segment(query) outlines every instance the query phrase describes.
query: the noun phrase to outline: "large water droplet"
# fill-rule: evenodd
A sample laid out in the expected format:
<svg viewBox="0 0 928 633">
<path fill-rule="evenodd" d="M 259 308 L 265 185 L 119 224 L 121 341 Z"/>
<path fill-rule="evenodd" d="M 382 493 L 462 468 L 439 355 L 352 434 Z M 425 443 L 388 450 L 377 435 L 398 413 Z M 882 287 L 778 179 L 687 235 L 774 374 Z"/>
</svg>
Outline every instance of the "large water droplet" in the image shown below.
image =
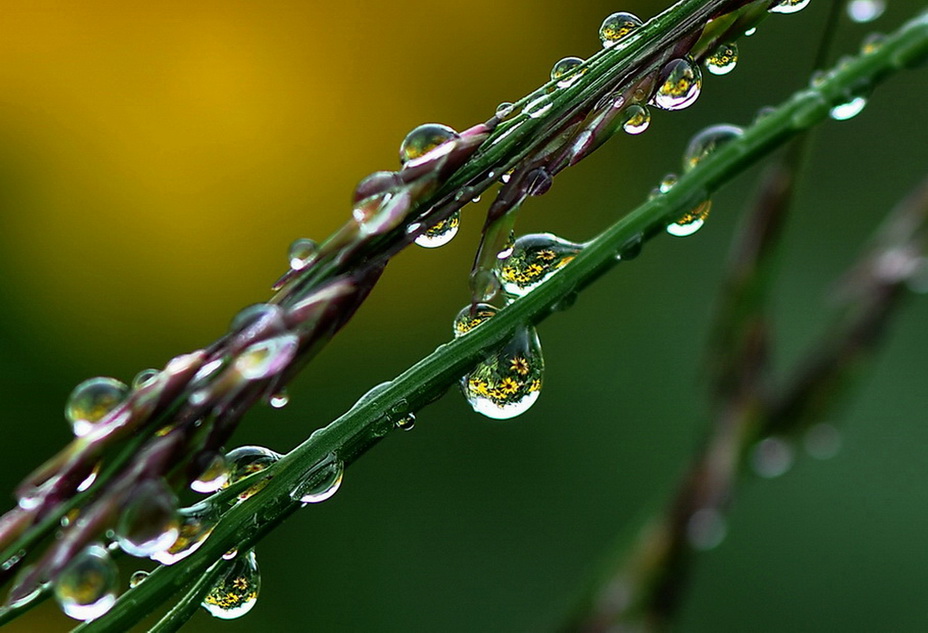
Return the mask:
<svg viewBox="0 0 928 633">
<path fill-rule="evenodd" d="M 667 110 L 680 110 L 690 106 L 695 102 L 701 91 L 702 78 L 699 66 L 687 59 L 680 58 L 670 61 L 662 68 L 660 78 L 661 84 L 652 98 L 652 103 L 658 107 Z"/>
<path fill-rule="evenodd" d="M 705 59 L 705 67 L 711 74 L 719 76 L 728 74 L 735 68 L 738 58 L 738 48 L 734 42 L 727 44 L 722 44 L 710 55 Z"/>
<path fill-rule="evenodd" d="M 315 257 L 318 252 L 318 245 L 315 241 L 305 238 L 300 238 L 292 242 L 288 251 L 288 259 L 291 270 L 301 270 L 307 266 Z"/>
<path fill-rule="evenodd" d="M 165 565 L 170 565 L 187 557 L 198 549 L 212 532 L 217 522 L 217 512 L 209 506 L 199 504 L 180 511 L 180 520 L 179 533 L 176 540 L 168 549 L 152 554 L 150 558 Z"/>
<path fill-rule="evenodd" d="M 543 92 L 535 96 L 535 98 L 524 106 L 523 111 L 525 114 L 532 118 L 539 118 L 549 111 L 553 104 L 548 95 Z"/>
<path fill-rule="evenodd" d="M 708 127 L 696 134 L 689 143 L 683 155 L 683 172 L 688 172 L 717 149 L 742 136 L 743 132 L 742 128 L 732 125 L 721 124 Z"/>
<path fill-rule="evenodd" d="M 229 476 L 227 482 L 221 487 L 225 488 L 255 473 L 261 472 L 279 460 L 281 455 L 267 448 L 259 446 L 243 446 L 234 449 L 225 455 L 229 470 Z M 267 481 L 260 481 L 238 495 L 239 500 L 245 500 L 252 496 L 266 485 Z"/>
<path fill-rule="evenodd" d="M 468 306 L 462 309 L 455 318 L 453 324 L 453 334 L 456 339 L 465 334 L 486 321 L 497 313 L 498 309 L 493 305 L 482 303 L 478 303 L 473 310 Z"/>
<path fill-rule="evenodd" d="M 552 68 L 550 76 L 552 81 L 558 81 L 558 87 L 565 88 L 573 84 L 582 74 L 582 70 L 578 70 L 584 60 L 578 57 L 565 57 L 555 63 Z"/>
<path fill-rule="evenodd" d="M 839 121 L 848 120 L 856 116 L 863 110 L 867 103 L 867 99 L 862 96 L 857 96 L 844 103 L 838 104 L 830 109 L 829 114 L 832 119 Z"/>
<path fill-rule="evenodd" d="M 458 137 L 457 132 L 448 126 L 435 123 L 431 123 L 418 126 L 409 132 L 402 142 L 399 153 L 401 165 L 411 160 L 418 159 L 448 141 Z"/>
<path fill-rule="evenodd" d="M 261 583 L 260 574 L 254 552 L 250 550 L 246 555 L 237 557 L 220 579 L 203 599 L 202 605 L 212 616 L 222 619 L 234 619 L 243 616 L 253 608 L 257 599 Z"/>
<path fill-rule="evenodd" d="M 759 476 L 766 478 L 776 478 L 788 472 L 794 461 L 794 452 L 792 446 L 782 438 L 769 437 L 762 440 L 755 445 L 751 454 L 751 466 Z"/>
<path fill-rule="evenodd" d="M 503 290 L 512 296 L 523 296 L 539 285 L 568 263 L 582 250 L 582 246 L 572 243 L 550 233 L 522 235 L 515 242 L 510 256 L 500 263 L 498 274 Z"/>
<path fill-rule="evenodd" d="M 75 436 L 85 436 L 93 427 L 98 422 L 119 405 L 126 397 L 130 391 L 129 387 L 120 381 L 110 377 L 96 377 L 84 381 L 77 385 L 71 393 L 67 401 L 65 409 L 65 416 L 70 423 Z"/>
<path fill-rule="evenodd" d="M 611 47 L 643 24 L 640 18 L 631 13 L 623 12 L 616 12 L 606 17 L 599 30 L 599 35 L 604 47 Z"/>
<path fill-rule="evenodd" d="M 344 463 L 338 459 L 336 454 L 332 453 L 311 469 L 292 492 L 291 497 L 294 501 L 298 501 L 303 504 L 320 503 L 332 497 L 339 489 L 343 480 Z"/>
<path fill-rule="evenodd" d="M 447 218 L 440 221 L 415 238 L 415 243 L 420 246 L 427 248 L 436 248 L 445 245 L 455 237 L 458 232 L 460 224 L 460 211 L 455 211 Z"/>
<path fill-rule="evenodd" d="M 847 13 L 851 20 L 857 23 L 868 23 L 880 17 L 884 12 L 886 8 L 886 4 L 885 0 L 851 0 L 846 4 Z"/>
<path fill-rule="evenodd" d="M 85 621 L 94 619 L 106 613 L 115 602 L 118 585 L 118 569 L 104 547 L 94 544 L 81 551 L 56 578 L 53 585 L 55 598 L 65 614 L 73 618 Z"/>
<path fill-rule="evenodd" d="M 667 233 L 676 237 L 684 237 L 689 236 L 697 232 L 703 226 L 711 211 L 711 200 L 707 199 L 699 204 L 679 218 L 676 222 L 667 225 L 665 229 Z"/>
<path fill-rule="evenodd" d="M 177 499 L 173 492 L 161 479 L 145 481 L 135 488 L 131 497 L 120 515 L 116 528 L 116 538 L 121 549 L 132 556 L 141 557 L 148 557 L 158 552 L 165 551 L 173 545 L 179 536 L 180 521 L 177 512 Z"/>
<path fill-rule="evenodd" d="M 795 13 L 803 9 L 809 4 L 810 0 L 782 0 L 768 9 L 770 13 L 790 14 Z"/>
<path fill-rule="evenodd" d="M 225 456 L 219 453 L 215 453 L 207 456 L 206 465 L 198 477 L 190 483 L 190 487 L 193 491 L 204 494 L 210 494 L 220 489 L 227 481 L 230 475 L 229 470 Z"/>
<path fill-rule="evenodd" d="M 623 130 L 627 133 L 633 135 L 641 134 L 649 127 L 651 118 L 648 108 L 639 104 L 632 104 L 627 108 L 623 114 L 625 118 L 623 125 Z"/>
<path fill-rule="evenodd" d="M 246 380 L 257 380 L 267 378 L 277 373 L 285 368 L 295 356 L 299 346 L 299 338 L 292 334 L 285 334 L 257 342 L 244 349 L 234 361 L 234 369 Z"/>
</svg>

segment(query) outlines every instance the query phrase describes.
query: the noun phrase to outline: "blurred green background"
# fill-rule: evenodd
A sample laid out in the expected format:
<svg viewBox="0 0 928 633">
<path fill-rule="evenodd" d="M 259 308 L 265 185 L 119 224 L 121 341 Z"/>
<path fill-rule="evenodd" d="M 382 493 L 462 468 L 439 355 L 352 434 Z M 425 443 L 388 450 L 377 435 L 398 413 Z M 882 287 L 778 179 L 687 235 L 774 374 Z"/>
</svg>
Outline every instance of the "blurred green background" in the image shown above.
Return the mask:
<svg viewBox="0 0 928 633">
<path fill-rule="evenodd" d="M 5 491 L 70 438 L 61 407 L 73 384 L 95 374 L 125 379 L 220 336 L 237 309 L 270 296 L 268 286 L 286 266 L 286 247 L 295 237 L 323 238 L 348 216 L 351 188 L 369 171 L 395 168 L 397 147 L 408 128 L 432 120 L 463 129 L 544 82 L 554 60 L 597 50 L 597 25 L 612 10 L 631 10 L 646 19 L 664 7 L 662 2 L 451 1 L 343 2 L 84 2 L 7 0 L 0 25 L 0 387 L 5 459 L 0 484 Z M 414 432 L 394 435 L 348 470 L 344 487 L 330 502 L 303 510 L 257 548 L 264 583 L 257 607 L 240 621 L 221 622 L 199 613 L 189 627 L 195 631 L 551 631 L 616 538 L 671 492 L 707 423 L 703 349 L 731 233 L 757 178 L 755 168 L 716 196 L 711 221 L 691 239 L 658 238 L 634 262 L 622 265 L 539 328 L 548 367 L 544 392 L 534 408 L 511 423 L 490 422 L 473 413 L 455 389 L 421 414 Z M 926 630 L 928 494 L 926 360 L 928 299 L 916 296 L 900 315 L 869 375 L 838 418 L 844 448 L 826 463 L 800 455 L 793 470 L 775 481 L 747 478 L 731 515 L 727 541 L 700 557 L 679 627 L 680 631 Z M 824 293 L 891 205 L 924 175 L 928 160 L 924 119 L 928 82 L 924 70 L 892 78 L 855 120 L 821 126 L 787 234 L 776 292 L 777 366 L 784 370 L 827 325 Z M 707 77 L 701 99 L 684 113 L 656 113 L 646 135 L 618 138 L 558 178 L 549 195 L 526 204 L 519 228 L 585 240 L 641 202 L 664 173 L 679 169 L 681 151 L 692 134 L 711 122 L 749 123 L 757 110 L 804 86 L 828 4 L 819 0 L 795 16 L 773 16 L 741 46 L 739 66 L 729 77 Z M 466 212 L 460 236 L 441 250 L 410 249 L 396 259 L 359 315 L 291 387 L 291 403 L 281 412 L 262 407 L 247 417 L 235 440 L 287 450 L 346 409 L 364 390 L 391 377 L 450 337 L 450 319 L 467 300 L 466 278 L 487 200 Z M 895 0 L 872 28 L 842 21 L 837 50 L 851 53 L 870 30 L 891 30 L 914 12 L 918 3 Z M 72 623 L 47 605 L 8 630 L 63 631 Z"/>
</svg>

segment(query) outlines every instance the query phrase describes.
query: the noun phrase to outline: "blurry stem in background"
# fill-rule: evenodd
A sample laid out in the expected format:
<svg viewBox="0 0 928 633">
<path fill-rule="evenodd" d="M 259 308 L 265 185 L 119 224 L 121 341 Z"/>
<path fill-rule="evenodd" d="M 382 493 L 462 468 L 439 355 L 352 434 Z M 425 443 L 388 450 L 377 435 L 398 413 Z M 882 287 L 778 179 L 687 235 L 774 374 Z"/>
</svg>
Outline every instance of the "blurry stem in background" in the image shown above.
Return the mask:
<svg viewBox="0 0 928 633">
<path fill-rule="evenodd" d="M 124 631 L 207 570 L 230 548 L 249 549 L 301 505 L 290 496 L 320 462 L 333 453 L 348 464 L 392 430 L 396 418 L 427 405 L 452 385 L 489 350 L 504 343 L 517 327 L 543 320 L 563 299 L 576 293 L 618 263 L 616 256 L 637 251 L 643 241 L 655 236 L 754 161 L 825 118 L 833 106 L 846 102 L 850 93 L 871 87 L 895 71 L 915 63 L 928 55 L 928 15 L 921 15 L 887 37 L 882 46 L 843 65 L 814 87 L 802 91 L 681 177 L 678 183 L 665 194 L 646 203 L 586 244 L 577 256 L 543 284 L 467 334 L 444 345 L 379 390 L 373 390 L 344 415 L 321 430 L 260 474 L 268 479 L 265 487 L 247 501 L 236 505 L 225 514 L 210 536 L 194 554 L 171 565 L 158 568 L 144 582 L 124 593 L 106 615 L 77 627 L 79 631 Z M 713 454 L 732 455 L 728 446 Z"/>
</svg>

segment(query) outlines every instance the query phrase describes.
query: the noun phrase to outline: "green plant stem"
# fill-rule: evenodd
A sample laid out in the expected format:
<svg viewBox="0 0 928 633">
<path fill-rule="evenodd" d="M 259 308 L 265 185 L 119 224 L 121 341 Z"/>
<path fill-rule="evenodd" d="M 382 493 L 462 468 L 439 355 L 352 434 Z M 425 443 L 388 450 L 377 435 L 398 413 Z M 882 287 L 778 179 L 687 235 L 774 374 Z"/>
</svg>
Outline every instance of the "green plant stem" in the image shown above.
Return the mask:
<svg viewBox="0 0 928 633">
<path fill-rule="evenodd" d="M 201 575 L 231 547 L 250 548 L 300 506 L 289 495 L 317 463 L 333 452 L 347 464 L 380 440 L 393 426 L 392 416 L 419 409 L 434 400 L 487 353 L 507 340 L 518 326 L 543 320 L 560 301 L 589 284 L 617 263 L 616 255 L 656 235 L 666 226 L 761 157 L 802 131 L 824 120 L 832 106 L 847 101 L 848 95 L 870 88 L 900 68 L 912 65 L 928 56 L 928 14 L 922 14 L 891 34 L 877 51 L 858 57 L 827 77 L 820 85 L 801 91 L 745 132 L 741 138 L 726 145 L 683 176 L 669 192 L 640 206 L 587 244 L 578 256 L 542 285 L 466 335 L 445 344 L 326 427 L 319 430 L 266 471 L 269 482 L 258 494 L 229 510 L 197 552 L 171 566 L 158 568 L 141 584 L 122 595 L 107 615 L 77 627 L 80 632 L 122 631 L 128 629 L 194 577 Z"/>
<path fill-rule="evenodd" d="M 185 623 L 189 621 L 201 606 L 202 601 L 222 575 L 231 566 L 231 562 L 221 558 L 197 580 L 178 603 L 153 626 L 149 629 L 149 633 L 173 633 L 181 628 Z"/>
</svg>

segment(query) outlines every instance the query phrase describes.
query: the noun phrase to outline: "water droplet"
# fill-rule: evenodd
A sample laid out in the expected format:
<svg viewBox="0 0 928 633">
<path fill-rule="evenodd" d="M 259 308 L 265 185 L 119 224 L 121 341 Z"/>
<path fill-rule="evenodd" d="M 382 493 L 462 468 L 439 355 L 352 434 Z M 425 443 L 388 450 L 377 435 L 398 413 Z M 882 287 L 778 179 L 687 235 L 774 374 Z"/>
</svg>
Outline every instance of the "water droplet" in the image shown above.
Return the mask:
<svg viewBox="0 0 928 633">
<path fill-rule="evenodd" d="M 222 619 L 233 619 L 241 617 L 250 611 L 256 603 L 261 583 L 260 574 L 254 552 L 250 550 L 246 555 L 236 558 L 203 600 L 202 605 L 212 616 Z"/>
<path fill-rule="evenodd" d="M 65 416 L 70 423 L 75 436 L 83 436 L 92 430 L 93 426 L 119 405 L 129 393 L 129 387 L 120 381 L 110 377 L 96 377 L 84 381 L 77 385 L 71 393 L 67 401 L 65 409 Z"/>
<path fill-rule="evenodd" d="M 709 56 L 705 59 L 705 67 L 711 74 L 719 76 L 728 74 L 735 68 L 738 58 L 738 49 L 735 43 L 730 43 L 726 44 L 722 44 Z"/>
<path fill-rule="evenodd" d="M 290 268 L 296 271 L 301 270 L 307 266 L 315 257 L 318 252 L 318 245 L 315 241 L 305 238 L 299 238 L 292 242 L 288 251 L 288 257 Z"/>
<path fill-rule="evenodd" d="M 148 576 L 150 572 L 143 570 L 137 570 L 130 576 L 129 581 L 129 587 L 133 588 L 137 586 L 143 582 Z"/>
<path fill-rule="evenodd" d="M 832 119 L 839 121 L 849 120 L 861 112 L 867 104 L 866 98 L 862 96 L 857 96 L 844 103 L 835 106 L 830 109 L 829 114 Z"/>
<path fill-rule="evenodd" d="M 755 445 L 751 454 L 751 465 L 756 474 L 765 478 L 775 478 L 783 475 L 791 468 L 794 461 L 794 452 L 792 446 L 782 438 L 769 437 L 762 440 Z"/>
<path fill-rule="evenodd" d="M 823 423 L 818 423 L 809 428 L 805 433 L 803 437 L 803 445 L 807 453 L 812 457 L 816 459 L 823 460 L 829 459 L 837 455 L 840 450 L 842 442 L 841 434 L 839 430 L 831 424 Z"/>
<path fill-rule="evenodd" d="M 501 102 L 497 107 L 495 113 L 496 117 L 502 121 L 504 121 L 508 119 L 514 114 L 515 108 L 514 104 L 510 102 Z"/>
<path fill-rule="evenodd" d="M 698 97 L 701 91 L 702 78 L 699 66 L 687 59 L 681 59 L 671 60 L 662 68 L 660 78 L 661 84 L 652 98 L 652 103 L 658 107 L 667 110 L 681 110 L 693 104 Z"/>
<path fill-rule="evenodd" d="M 676 237 L 684 237 L 689 236 L 697 232 L 704 224 L 711 210 L 711 200 L 706 199 L 687 212 L 676 221 L 667 225 L 665 229 L 667 233 Z"/>
<path fill-rule="evenodd" d="M 269 396 L 268 403 L 272 408 L 279 409 L 283 408 L 289 403 L 290 399 L 288 391 L 284 388 L 282 388 Z"/>
<path fill-rule="evenodd" d="M 552 106 L 552 103 L 547 94 L 541 92 L 535 94 L 532 101 L 525 105 L 522 112 L 532 118 L 539 118 L 549 111 Z"/>
<path fill-rule="evenodd" d="M 643 24 L 641 20 L 633 14 L 625 12 L 616 12 L 605 18 L 599 30 L 599 35 L 604 47 L 611 47 Z"/>
<path fill-rule="evenodd" d="M 65 614 L 74 619 L 85 621 L 97 618 L 107 612 L 115 603 L 118 584 L 118 569 L 105 548 L 97 544 L 89 546 L 79 553 L 57 577 L 53 584 L 55 598 Z"/>
<path fill-rule="evenodd" d="M 284 334 L 254 343 L 243 350 L 234 361 L 234 369 L 246 380 L 257 380 L 267 378 L 283 370 L 295 356 L 299 346 L 299 338 L 292 334 Z"/>
<path fill-rule="evenodd" d="M 886 4 L 885 0 L 851 0 L 846 4 L 847 13 L 851 20 L 857 23 L 868 23 L 880 17 L 884 12 L 886 8 Z"/>
<path fill-rule="evenodd" d="M 190 487 L 193 491 L 204 494 L 210 494 L 219 490 L 227 481 L 230 475 L 229 470 L 225 456 L 214 452 L 211 456 L 207 455 L 208 460 L 205 467 L 196 479 L 190 483 Z"/>
<path fill-rule="evenodd" d="M 413 429 L 415 425 L 416 419 L 415 414 L 411 412 L 396 419 L 394 423 L 395 428 L 405 431 L 409 431 Z"/>
<path fill-rule="evenodd" d="M 670 173 L 665 176 L 660 183 L 658 189 L 658 194 L 663 194 L 669 192 L 672 188 L 678 182 L 678 177 L 674 174 Z"/>
<path fill-rule="evenodd" d="M 696 134 L 689 143 L 683 155 L 683 172 L 688 172 L 717 149 L 742 136 L 743 132 L 742 128 L 732 125 L 721 124 L 708 127 Z"/>
<path fill-rule="evenodd" d="M 861 45 L 861 53 L 865 55 L 872 54 L 881 48 L 886 40 L 886 36 L 881 33 L 871 33 L 865 37 Z"/>
<path fill-rule="evenodd" d="M 421 125 L 410 131 L 402 142 L 399 153 L 401 164 L 405 164 L 409 161 L 420 158 L 444 143 L 458 137 L 458 133 L 450 127 L 440 124 L 430 123 Z"/>
<path fill-rule="evenodd" d="M 795 13 L 803 9 L 809 4 L 810 0 L 782 0 L 768 9 L 770 13 L 790 14 Z"/>
<path fill-rule="evenodd" d="M 465 334 L 486 321 L 497 313 L 498 309 L 493 305 L 482 303 L 478 303 L 472 312 L 471 306 L 467 306 L 461 310 L 455 318 L 453 324 L 453 334 L 456 339 Z"/>
<path fill-rule="evenodd" d="M 565 57 L 555 63 L 552 68 L 550 76 L 552 81 L 558 81 L 558 87 L 565 88 L 573 84 L 578 78 L 582 76 L 582 69 L 578 70 L 584 61 L 581 57 Z"/>
<path fill-rule="evenodd" d="M 641 134 L 649 127 L 651 118 L 648 108 L 639 104 L 632 104 L 625 110 L 624 114 L 625 120 L 623 124 L 623 130 L 627 133 L 633 135 Z"/>
<path fill-rule="evenodd" d="M 698 510 L 691 515 L 686 528 L 687 540 L 694 549 L 705 551 L 718 547 L 724 540 L 727 534 L 727 522 L 723 514 L 714 508 L 709 507 Z"/>
<path fill-rule="evenodd" d="M 97 462 L 91 471 L 84 480 L 81 481 L 76 488 L 76 492 L 83 492 L 91 487 L 99 474 L 101 467 L 101 463 Z"/>
<path fill-rule="evenodd" d="M 177 498 L 162 479 L 144 481 L 136 487 L 121 513 L 116 526 L 116 539 L 121 549 L 130 555 L 138 557 L 149 557 L 158 552 L 165 551 L 175 543 L 179 534 L 180 522 L 177 512 Z"/>
<path fill-rule="evenodd" d="M 474 296 L 483 301 L 488 301 L 494 297 L 499 291 L 500 287 L 498 279 L 493 270 L 485 270 L 481 269 L 473 272 L 470 277 L 469 282 Z"/>
<path fill-rule="evenodd" d="M 447 218 L 440 221 L 415 238 L 415 243 L 420 246 L 427 248 L 436 248 L 445 245 L 455 237 L 458 232 L 460 224 L 460 211 L 455 211 Z"/>
<path fill-rule="evenodd" d="M 642 251 L 644 241 L 642 233 L 638 233 L 625 243 L 619 250 L 615 258 L 617 259 L 628 261 L 637 258 Z"/>
<path fill-rule="evenodd" d="M 223 560 L 232 560 L 237 557 L 239 552 L 237 547 L 233 547 L 222 555 Z"/>
<path fill-rule="evenodd" d="M 229 468 L 229 476 L 227 481 L 221 488 L 225 488 L 255 473 L 261 472 L 279 460 L 281 455 L 267 448 L 259 446 L 241 446 L 227 453 L 225 457 Z M 238 495 L 239 500 L 246 500 L 265 486 L 266 480 L 257 483 Z"/>
<path fill-rule="evenodd" d="M 519 297 L 523 296 L 542 283 L 568 263 L 582 250 L 581 246 L 548 233 L 523 235 L 516 240 L 511 255 L 500 264 L 498 274 L 503 290 L 508 294 Z"/>
<path fill-rule="evenodd" d="M 141 389 L 154 381 L 161 373 L 155 369 L 146 369 L 141 371 L 133 378 L 131 386 L 135 390 Z"/>
<path fill-rule="evenodd" d="M 527 173 L 525 179 L 526 193 L 531 196 L 540 196 L 545 194 L 551 187 L 553 180 L 548 170 L 544 167 L 536 167 Z"/>
<path fill-rule="evenodd" d="M 314 466 L 291 493 L 291 498 L 303 504 L 320 503 L 332 497 L 339 489 L 343 480 L 344 468 L 344 463 L 338 459 L 336 454 L 330 453 L 327 457 Z"/>
<path fill-rule="evenodd" d="M 531 407 L 540 395 L 544 365 L 541 347 L 534 326 L 524 326 L 517 329 L 510 340 L 499 350 L 491 354 L 461 379 L 461 387 L 465 397 L 475 411 L 493 419 L 509 419 L 519 415 Z M 470 311 L 466 307 L 455 321 L 456 336 L 459 331 L 459 321 L 461 314 Z M 478 309 L 488 313 L 485 306 L 478 305 Z"/>
<path fill-rule="evenodd" d="M 754 35 L 757 31 L 757 27 L 753 27 L 749 29 L 747 29 L 744 33 L 745 37 L 750 37 Z"/>
<path fill-rule="evenodd" d="M 180 510 L 180 521 L 178 538 L 168 549 L 152 554 L 149 558 L 165 565 L 171 565 L 195 552 L 205 541 L 212 532 L 217 522 L 217 513 L 211 506 L 199 504 L 194 506 Z"/>
</svg>

